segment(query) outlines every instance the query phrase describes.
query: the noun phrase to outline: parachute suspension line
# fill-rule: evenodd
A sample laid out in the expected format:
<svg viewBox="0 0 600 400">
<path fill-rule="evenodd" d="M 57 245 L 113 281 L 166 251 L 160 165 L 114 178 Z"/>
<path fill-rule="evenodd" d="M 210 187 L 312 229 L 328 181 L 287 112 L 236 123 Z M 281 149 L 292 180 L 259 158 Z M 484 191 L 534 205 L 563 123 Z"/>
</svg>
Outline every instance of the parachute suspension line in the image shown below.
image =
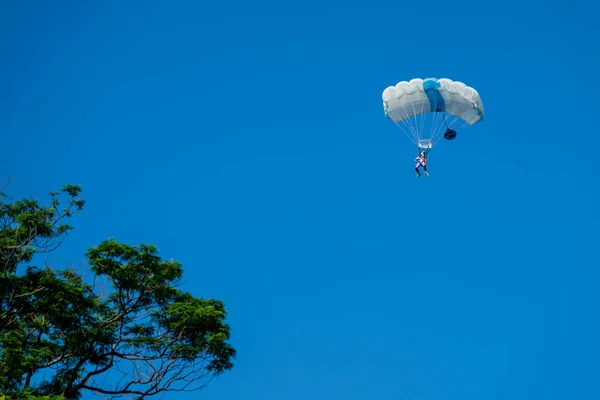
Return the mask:
<svg viewBox="0 0 600 400">
<path fill-rule="evenodd" d="M 395 124 L 413 143 L 417 144 L 414 139 L 412 135 L 411 136 L 412 131 L 409 126 L 405 123 L 405 120 L 404 120 L 397 122 L 393 121 L 391 117 L 386 113 L 386 116 L 395 123 Z M 402 122 L 404 126 L 404 127 L 399 123 Z M 404 129 L 407 128 L 408 132 Z"/>
<path fill-rule="evenodd" d="M 422 138 L 421 134 L 424 130 L 425 124 L 426 119 L 424 114 L 421 112 L 417 113 L 417 111 L 415 108 L 414 103 L 412 103 L 413 111 L 415 115 L 415 128 L 416 130 L 419 134 L 417 138 L 418 143 Z"/>
<path fill-rule="evenodd" d="M 440 120 L 443 116 L 440 116 L 441 112 L 436 112 L 432 117 L 431 131 L 430 136 L 431 140 L 431 144 L 433 147 L 436 143 L 437 145 L 436 136 L 438 135 L 438 131 L 443 128 L 443 127 Z"/>
<path fill-rule="evenodd" d="M 452 126 L 452 121 L 449 125 L 445 115 L 442 115 L 442 117 L 444 124 L 440 123 L 438 127 L 440 129 L 436 130 L 436 134 L 434 139 L 434 143 L 436 144 L 440 141 L 443 136 L 443 132 L 445 132 L 444 127 L 445 125 L 446 129 L 450 129 L 451 124 Z"/>
<path fill-rule="evenodd" d="M 420 133 L 422 132 L 422 129 L 420 129 L 420 122 L 422 119 L 422 115 L 419 113 L 417 113 L 413 101 L 412 105 L 413 111 L 414 116 L 415 114 L 415 129 L 418 133 L 417 140 L 418 143 L 420 141 L 421 137 Z"/>
<path fill-rule="evenodd" d="M 411 125 L 409 121 L 410 117 L 407 112 L 406 109 L 403 109 L 406 119 L 403 119 L 402 121 L 409 130 L 410 131 L 414 134 L 417 141 L 419 140 L 419 136 L 420 136 L 417 130 Z"/>
<path fill-rule="evenodd" d="M 397 122 L 393 121 L 398 128 L 414 143 L 415 143 L 415 141 L 413 137 L 414 134 L 413 133 L 409 126 L 405 125 L 404 120 Z M 408 132 L 404 129 L 408 129 Z M 402 122 L 402 126 L 401 124 Z"/>
<path fill-rule="evenodd" d="M 414 143 L 418 145 L 417 142 L 415 142 L 414 138 L 407 132 L 406 131 L 403 126 L 402 126 L 398 123 L 396 123 L 396 124 L 405 135 Z"/>
<path fill-rule="evenodd" d="M 425 113 L 422 113 L 418 116 L 420 116 L 420 124 L 419 128 L 422 133 L 425 130 L 427 118 Z"/>
<path fill-rule="evenodd" d="M 418 133 L 417 133 L 412 125 L 406 120 L 399 121 L 405 129 L 410 133 L 411 139 L 414 143 L 416 137 L 418 137 Z M 399 123 L 398 126 L 400 126 Z"/>
<path fill-rule="evenodd" d="M 433 135 L 436 122 L 437 113 L 433 113 L 430 117 L 430 125 L 428 135 L 430 140 L 433 139 Z M 433 145 L 433 142 L 432 143 Z"/>
<path fill-rule="evenodd" d="M 443 129 L 440 119 L 443 119 L 446 123 L 445 119 L 444 112 L 439 112 L 441 113 L 436 113 L 435 124 L 434 122 L 433 131 L 431 136 L 432 138 L 432 143 L 436 138 L 436 136 L 441 129 Z"/>
</svg>

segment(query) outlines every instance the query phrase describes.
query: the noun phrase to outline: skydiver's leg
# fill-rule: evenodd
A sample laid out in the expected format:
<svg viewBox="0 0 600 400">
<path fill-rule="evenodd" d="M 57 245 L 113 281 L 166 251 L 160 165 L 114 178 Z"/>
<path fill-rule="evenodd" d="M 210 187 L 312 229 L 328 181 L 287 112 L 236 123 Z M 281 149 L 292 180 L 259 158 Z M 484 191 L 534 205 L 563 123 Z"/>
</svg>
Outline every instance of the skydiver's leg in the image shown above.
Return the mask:
<svg viewBox="0 0 600 400">
<path fill-rule="evenodd" d="M 424 164 L 423 168 L 426 175 L 427 176 L 429 176 L 427 169 L 427 166 L 425 165 Z"/>
<path fill-rule="evenodd" d="M 415 169 L 417 173 L 417 177 L 420 177 L 421 175 L 419 169 L 420 164 L 417 164 L 415 167 Z"/>
</svg>

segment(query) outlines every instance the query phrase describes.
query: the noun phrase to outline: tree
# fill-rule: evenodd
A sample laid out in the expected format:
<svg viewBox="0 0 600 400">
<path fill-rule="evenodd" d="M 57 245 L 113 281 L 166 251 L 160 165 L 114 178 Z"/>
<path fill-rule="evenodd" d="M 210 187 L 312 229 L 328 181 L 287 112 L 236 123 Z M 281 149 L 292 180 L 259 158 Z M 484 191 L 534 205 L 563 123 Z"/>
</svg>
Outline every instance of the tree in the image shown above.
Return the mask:
<svg viewBox="0 0 600 400">
<path fill-rule="evenodd" d="M 47 266 L 19 266 L 32 261 L 37 253 L 55 250 L 73 228 L 63 222 L 84 207 L 84 202 L 78 197 L 82 188 L 66 184 L 60 192 L 50 192 L 51 204 L 45 207 L 32 198 L 9 202 L 4 190 L 0 191 L 0 394 L 11 400 L 26 398 L 52 399 L 58 396 L 68 399 L 79 399 L 86 390 L 112 398 L 128 397 L 141 399 L 164 392 L 202 389 L 213 378 L 232 368 L 236 352 L 228 343 L 231 328 L 225 322 L 227 312 L 222 301 L 201 299 L 178 289 L 183 270 L 179 262 L 161 259 L 153 245 L 130 246 L 110 239 L 88 250 L 86 255 L 93 280 L 87 279 L 74 269 L 56 270 Z M 62 196 L 68 197 L 67 206 L 60 210 Z"/>
</svg>

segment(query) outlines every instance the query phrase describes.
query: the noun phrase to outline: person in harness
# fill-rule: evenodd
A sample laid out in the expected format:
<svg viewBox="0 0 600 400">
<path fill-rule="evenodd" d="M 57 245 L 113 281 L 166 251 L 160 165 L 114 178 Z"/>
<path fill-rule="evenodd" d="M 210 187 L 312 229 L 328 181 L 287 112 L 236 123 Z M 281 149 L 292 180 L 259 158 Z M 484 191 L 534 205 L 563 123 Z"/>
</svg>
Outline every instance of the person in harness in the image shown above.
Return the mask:
<svg viewBox="0 0 600 400">
<path fill-rule="evenodd" d="M 428 148 L 427 152 L 423 151 L 413 160 L 418 162 L 417 163 L 415 167 L 415 169 L 417 173 L 417 178 L 421 176 L 419 169 L 422 165 L 425 175 L 429 176 L 427 169 L 427 154 L 430 150 Z"/>
</svg>

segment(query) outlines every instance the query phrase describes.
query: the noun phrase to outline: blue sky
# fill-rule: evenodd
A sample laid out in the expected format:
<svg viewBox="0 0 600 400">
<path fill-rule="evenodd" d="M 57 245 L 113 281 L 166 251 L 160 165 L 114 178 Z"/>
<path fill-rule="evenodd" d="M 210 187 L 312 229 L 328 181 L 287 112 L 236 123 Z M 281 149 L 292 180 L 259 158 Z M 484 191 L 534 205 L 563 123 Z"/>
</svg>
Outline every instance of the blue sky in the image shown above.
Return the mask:
<svg viewBox="0 0 600 400">
<path fill-rule="evenodd" d="M 483 399 L 599 399 L 600 324 L 597 315 L 599 184 L 595 152 L 598 147 L 598 5 L 588 1 L 505 1 L 351 2 L 310 0 L 301 2 L 209 2 L 206 1 L 0 2 L 0 133 L 2 138 L 1 179 L 16 178 L 9 191 L 15 196 L 44 196 L 65 183 L 82 184 L 87 209 L 72 220 L 76 230 L 48 261 L 57 267 L 83 264 L 85 250 L 110 237 L 129 244 L 157 244 L 163 256 L 184 262 L 186 291 L 225 300 L 238 356 L 234 369 L 198 393 L 168 395 L 168 399 L 404 399 L 408 400 Z M 381 91 L 399 81 L 432 76 L 461 80 L 479 91 L 485 105 L 486 121 L 462 131 L 454 142 L 443 141 L 430 153 L 430 177 L 414 178 L 414 145 L 382 114 Z"/>
</svg>

